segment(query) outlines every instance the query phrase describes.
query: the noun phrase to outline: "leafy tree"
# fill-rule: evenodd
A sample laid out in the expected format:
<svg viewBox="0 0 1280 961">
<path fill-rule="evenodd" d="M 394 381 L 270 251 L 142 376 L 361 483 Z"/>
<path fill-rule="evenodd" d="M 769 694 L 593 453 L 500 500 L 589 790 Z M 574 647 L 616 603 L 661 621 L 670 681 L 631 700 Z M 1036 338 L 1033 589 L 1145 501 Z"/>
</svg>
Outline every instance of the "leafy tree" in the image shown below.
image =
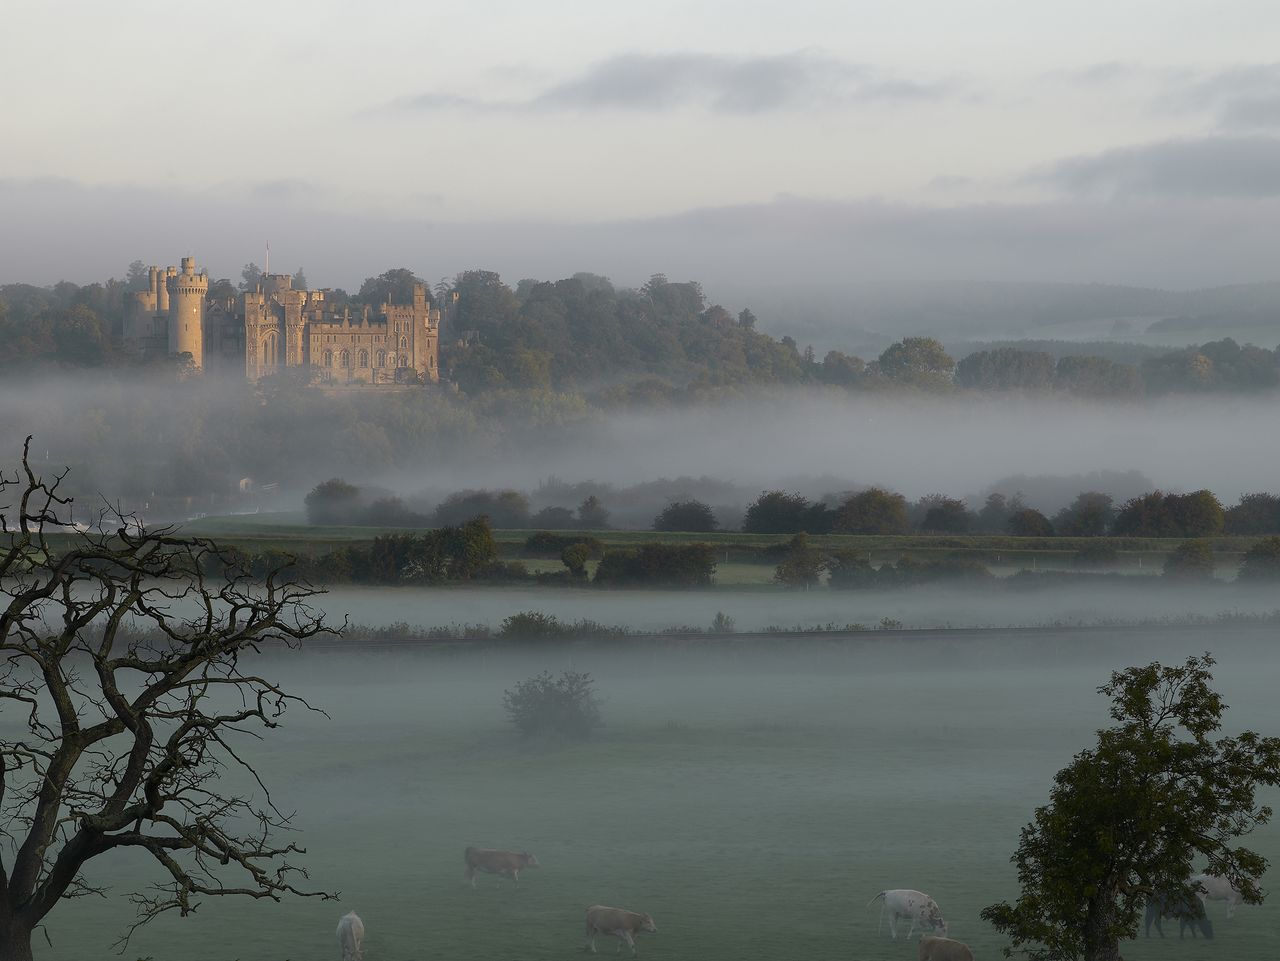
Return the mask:
<svg viewBox="0 0 1280 961">
<path fill-rule="evenodd" d="M 272 838 L 287 827 L 287 817 L 223 786 L 218 775 L 235 767 L 258 779 L 251 757 L 230 744 L 275 728 L 285 708 L 309 706 L 255 670 L 262 649 L 293 645 L 327 630 L 307 604 L 318 592 L 273 569 L 258 581 L 236 555 L 205 539 L 181 537 L 172 528 L 143 529 L 136 518 L 108 509 L 83 533 L 65 533 L 70 501 L 62 492 L 65 473 L 47 481 L 36 473 L 27 439 L 20 471 L 0 476 L 0 701 L 12 710 L 0 732 L 0 813 L 6 857 L 0 863 L 0 961 L 32 961 L 32 932 L 63 899 L 102 893 L 85 872 L 103 876 L 100 858 L 153 864 L 165 880 L 132 897 L 140 912 L 122 943 L 136 927 L 170 911 L 189 914 L 204 897 L 235 895 L 278 900 L 285 895 L 330 896 L 294 886 L 305 874 L 289 860 L 299 847 Z"/>
<path fill-rule="evenodd" d="M 738 315 L 737 321 L 739 326 L 746 330 L 754 330 L 757 323 L 757 319 L 753 312 L 748 308 L 744 308 Z"/>
<path fill-rule="evenodd" d="M 1092 491 L 1079 494 L 1071 504 L 1058 512 L 1053 519 L 1053 524 L 1058 533 L 1063 536 L 1081 537 L 1086 536 L 1104 536 L 1110 528 L 1115 515 L 1112 496 L 1104 493 Z"/>
<path fill-rule="evenodd" d="M 1280 536 L 1272 536 L 1263 539 L 1253 546 L 1245 553 L 1238 576 L 1239 580 L 1249 582 L 1280 582 Z"/>
<path fill-rule="evenodd" d="M 442 526 L 460 524 L 479 516 L 487 516 L 492 526 L 501 529 L 525 529 L 530 523 L 528 498 L 516 490 L 465 490 L 449 495 L 434 511 L 435 522 Z"/>
<path fill-rule="evenodd" d="M 956 366 L 956 383 L 960 386 L 973 389 L 1001 391 L 1014 390 L 1047 390 L 1053 386 L 1054 360 L 1048 353 L 1006 347 L 972 353 L 961 360 Z"/>
<path fill-rule="evenodd" d="M 1189 540 L 1180 544 L 1166 556 L 1163 568 L 1163 576 L 1179 580 L 1202 581 L 1212 580 L 1214 575 L 1214 558 L 1210 541 L 1199 540 Z"/>
<path fill-rule="evenodd" d="M 590 674 L 567 669 L 556 678 L 546 671 L 520 682 L 503 693 L 503 707 L 509 721 L 525 737 L 547 735 L 582 740 L 603 724 L 598 696 L 594 693 L 594 683 Z"/>
<path fill-rule="evenodd" d="M 748 533 L 771 534 L 791 534 L 805 530 L 805 523 L 811 506 L 808 499 L 800 494 L 775 490 L 762 492 L 757 499 L 748 506 L 744 518 L 743 531 Z"/>
<path fill-rule="evenodd" d="M 592 551 L 589 545 L 580 542 L 566 546 L 561 553 L 561 559 L 573 578 L 585 578 L 587 574 L 586 569 L 586 562 L 590 558 Z"/>
<path fill-rule="evenodd" d="M 1021 537 L 1049 537 L 1054 535 L 1054 528 L 1050 521 L 1039 511 L 1029 508 L 1023 508 L 1010 515 L 1007 524 L 1008 531 L 1011 535 Z"/>
<path fill-rule="evenodd" d="M 389 302 L 400 304 L 412 304 L 415 285 L 421 285 L 427 289 L 428 301 L 432 296 L 428 284 L 410 269 L 402 267 L 390 269 L 375 277 L 366 278 L 353 299 L 360 303 L 374 305 Z"/>
<path fill-rule="evenodd" d="M 819 373 L 821 380 L 826 383 L 849 387 L 862 383 L 865 378 L 866 366 L 863 360 L 859 357 L 848 355 L 838 350 L 830 350 L 824 356 Z"/>
<path fill-rule="evenodd" d="M 577 514 L 578 527 L 589 530 L 608 530 L 610 513 L 596 495 L 589 495 L 579 506 Z"/>
<path fill-rule="evenodd" d="M 791 539 L 781 562 L 775 569 L 774 581 L 784 586 L 792 588 L 808 589 L 819 584 L 824 567 L 823 554 L 809 545 L 807 533 L 798 533 Z"/>
<path fill-rule="evenodd" d="M 133 292 L 140 292 L 148 290 L 150 278 L 148 265 L 141 260 L 134 259 L 128 266 L 125 283 L 128 291 Z"/>
<path fill-rule="evenodd" d="M 254 263 L 251 262 L 243 266 L 241 273 L 241 282 L 238 287 L 242 291 L 251 291 L 256 290 L 261 283 L 263 276 L 263 270 Z"/>
<path fill-rule="evenodd" d="M 904 534 L 909 530 L 906 498 L 902 495 L 876 486 L 850 496 L 836 509 L 832 530 L 839 533 L 893 535 Z"/>
<path fill-rule="evenodd" d="M 304 503 L 309 523 L 315 525 L 347 525 L 359 523 L 359 514 L 362 502 L 360 489 L 339 478 L 333 478 L 319 484 L 308 493 L 304 499 Z"/>
<path fill-rule="evenodd" d="M 1224 533 L 1236 535 L 1280 534 L 1280 497 L 1267 493 L 1249 493 L 1241 496 L 1239 503 L 1226 510 L 1224 516 Z"/>
<path fill-rule="evenodd" d="M 573 529 L 576 525 L 576 519 L 573 511 L 567 508 L 556 506 L 550 506 L 540 510 L 529 519 L 530 527 L 547 530 L 566 530 Z"/>
<path fill-rule="evenodd" d="M 713 510 L 707 504 L 691 499 L 684 501 L 674 501 L 666 506 L 655 518 L 652 526 L 655 531 L 678 532 L 714 532 L 719 526 Z"/>
<path fill-rule="evenodd" d="M 877 360 L 877 371 L 889 381 L 930 390 L 942 389 L 950 385 L 955 363 L 938 340 L 928 337 L 908 337 L 886 349 Z"/>
<path fill-rule="evenodd" d="M 826 564 L 828 572 L 828 587 L 832 589 L 861 589 L 874 587 L 881 583 L 879 575 L 864 552 L 858 551 L 843 550 L 834 552 L 828 557 Z"/>
<path fill-rule="evenodd" d="M 991 533 L 1002 533 L 1006 531 L 1011 515 L 1023 507 L 1019 494 L 1011 501 L 1000 493 L 994 492 L 989 494 L 983 506 L 978 512 L 976 518 L 976 529 Z"/>
<path fill-rule="evenodd" d="M 708 544 L 674 544 L 650 543 L 631 549 L 606 551 L 596 569 L 594 584 L 626 587 L 661 587 L 692 588 L 710 586 L 716 569 L 715 551 Z"/>
<path fill-rule="evenodd" d="M 308 290 L 308 282 L 302 267 L 298 267 L 293 276 L 292 283 L 293 289 Z"/>
<path fill-rule="evenodd" d="M 922 531 L 934 533 L 966 533 L 970 528 L 973 516 L 967 509 L 962 501 L 948 497 L 935 495 L 919 525 Z M 931 499 L 923 498 L 922 503 Z"/>
<path fill-rule="evenodd" d="M 1136 368 L 1095 356 L 1064 356 L 1059 359 L 1055 368 L 1054 383 L 1057 388 L 1088 397 L 1131 397 L 1141 394 L 1143 387 L 1141 374 Z"/>
<path fill-rule="evenodd" d="M 1267 860 L 1235 842 L 1271 818 L 1271 808 L 1256 803 L 1257 786 L 1280 786 L 1280 739 L 1249 732 L 1215 739 L 1226 707 L 1211 686 L 1213 658 L 1206 654 L 1175 667 L 1155 663 L 1115 673 L 1098 691 L 1110 698 L 1113 726 L 1099 731 L 1096 745 L 1079 753 L 1056 777 L 1048 804 L 1036 809 L 1013 858 L 1022 891 L 1015 904 L 1003 902 L 985 908 L 981 915 L 1011 940 L 1013 948 L 1035 961 L 1120 961 L 1119 942 L 1135 936 L 1143 902 L 1157 892 L 1176 892 L 1175 901 L 1196 902 L 1188 879 L 1203 858 L 1209 874 L 1225 876 L 1250 904 L 1263 900 L 1258 882 Z"/>
<path fill-rule="evenodd" d="M 1224 511 L 1221 504 L 1213 493 L 1207 490 L 1201 490 L 1182 495 L 1167 495 L 1164 508 L 1168 515 L 1170 524 L 1178 529 L 1181 537 L 1201 537 L 1214 536 L 1222 533 L 1224 528 Z"/>
</svg>

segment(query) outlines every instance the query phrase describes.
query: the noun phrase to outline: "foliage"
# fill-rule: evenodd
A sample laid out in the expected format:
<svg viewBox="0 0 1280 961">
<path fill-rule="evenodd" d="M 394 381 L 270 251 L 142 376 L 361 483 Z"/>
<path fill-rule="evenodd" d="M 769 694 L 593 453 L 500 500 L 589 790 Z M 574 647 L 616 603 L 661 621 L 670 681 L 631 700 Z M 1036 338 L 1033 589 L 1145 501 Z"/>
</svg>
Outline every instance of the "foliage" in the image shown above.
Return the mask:
<svg viewBox="0 0 1280 961">
<path fill-rule="evenodd" d="M 527 556 L 560 556 L 566 548 L 576 545 L 581 545 L 587 548 L 589 557 L 596 558 L 602 556 L 603 544 L 598 538 L 579 534 L 570 534 L 564 535 L 541 531 L 527 537 L 523 545 L 523 553 Z"/>
<path fill-rule="evenodd" d="M 1142 537 L 1207 537 L 1222 533 L 1224 525 L 1224 511 L 1216 496 L 1208 490 L 1201 490 L 1183 495 L 1167 494 L 1157 490 L 1127 501 L 1117 513 L 1112 526 L 1113 533 L 1123 536 Z"/>
<path fill-rule="evenodd" d="M 907 502 L 903 495 L 877 487 L 873 487 L 864 491 L 851 495 L 836 509 L 833 520 L 832 531 L 836 533 L 890 535 L 904 534 L 908 531 Z"/>
<path fill-rule="evenodd" d="M 1024 537 L 1048 537 L 1054 534 L 1053 525 L 1041 512 L 1030 508 L 1024 508 L 1011 514 L 1007 523 L 1008 532 L 1013 536 Z"/>
<path fill-rule="evenodd" d="M 465 490 L 450 495 L 435 509 L 434 518 L 437 525 L 455 525 L 478 516 L 487 516 L 492 526 L 499 529 L 520 529 L 529 527 L 529 501 L 523 494 L 513 490 Z"/>
<path fill-rule="evenodd" d="M 1236 535 L 1280 534 L 1280 497 L 1265 492 L 1256 492 L 1242 495 L 1238 503 L 1225 511 L 1224 522 L 1224 533 Z"/>
<path fill-rule="evenodd" d="M 1214 557 L 1210 541 L 1200 539 L 1187 541 L 1179 545 L 1166 556 L 1163 567 L 1163 576 L 1173 579 L 1189 581 L 1206 581 L 1214 578 Z"/>
<path fill-rule="evenodd" d="M 830 531 L 834 518 L 824 503 L 812 504 L 804 495 L 778 490 L 762 492 L 746 511 L 743 524 L 743 532 L 765 534 L 790 534 L 802 532 L 820 534 Z"/>
<path fill-rule="evenodd" d="M 815 586 L 820 582 L 825 563 L 822 553 L 809 545 L 807 534 L 801 533 L 795 535 L 791 540 L 780 564 L 776 567 L 773 577 L 775 582 L 790 588 L 808 589 Z"/>
<path fill-rule="evenodd" d="M 940 390 L 950 386 L 955 363 L 938 340 L 930 337 L 908 337 L 890 346 L 881 354 L 876 363 L 876 370 L 884 378 L 895 383 L 930 390 Z"/>
<path fill-rule="evenodd" d="M 721 611 L 717 611 L 710 628 L 710 632 L 714 634 L 721 634 L 734 633 L 736 630 L 736 622 L 734 618 Z"/>
<path fill-rule="evenodd" d="M 1111 527 L 1115 514 L 1112 497 L 1104 493 L 1093 491 L 1078 494 L 1071 504 L 1059 511 L 1052 521 L 1058 535 L 1078 537 L 1086 536 L 1096 537 L 1105 535 Z"/>
<path fill-rule="evenodd" d="M 567 669 L 556 678 L 546 671 L 522 681 L 503 693 L 503 707 L 508 719 L 523 736 L 554 736 L 570 739 L 584 739 L 603 724 L 598 696 L 594 693 L 594 682 L 589 674 Z"/>
<path fill-rule="evenodd" d="M 652 526 L 655 531 L 674 532 L 692 532 L 703 533 L 715 531 L 719 526 L 713 510 L 706 504 L 693 499 L 682 501 L 674 501 L 667 505 L 655 518 Z"/>
<path fill-rule="evenodd" d="M 929 495 L 919 501 L 919 506 L 925 509 L 924 515 L 918 524 L 922 532 L 940 533 L 964 533 L 968 531 L 973 521 L 973 515 L 967 509 L 962 501 L 941 495 Z"/>
<path fill-rule="evenodd" d="M 330 897 L 294 886 L 306 873 L 288 861 L 301 848 L 272 838 L 289 823 L 270 803 L 224 789 L 219 776 L 230 767 L 259 779 L 250 759 L 232 743 L 274 728 L 288 707 L 311 707 L 252 669 L 261 650 L 295 644 L 328 630 L 308 605 L 317 592 L 277 567 L 257 578 L 236 555 L 205 539 L 181 537 L 171 528 L 146 529 L 135 518 L 107 508 L 82 533 L 64 534 L 71 504 L 61 487 L 65 472 L 46 482 L 33 468 L 28 437 L 19 471 L 0 475 L 0 580 L 6 586 L 0 606 L 0 703 L 11 710 L 0 737 L 0 820 L 11 856 L 0 867 L 0 955 L 29 960 L 32 931 L 62 899 L 102 893 L 85 875 L 85 866 L 101 857 L 152 858 L 164 881 L 132 896 L 139 912 L 133 929 L 171 910 L 187 915 L 206 896 L 235 895 L 278 900 L 285 895 Z"/>
<path fill-rule="evenodd" d="M 361 491 L 356 487 L 339 478 L 333 478 L 317 485 L 304 497 L 304 504 L 309 524 L 318 525 L 346 525 L 354 522 L 362 506 Z"/>
<path fill-rule="evenodd" d="M 579 505 L 577 518 L 579 526 L 584 529 L 593 530 L 608 530 L 610 513 L 596 495 L 590 495 Z"/>
<path fill-rule="evenodd" d="M 1244 555 L 1238 577 L 1241 581 L 1256 582 L 1280 582 L 1280 536 L 1272 536 L 1263 539 L 1248 550 Z"/>
<path fill-rule="evenodd" d="M 1234 842 L 1271 818 L 1271 809 L 1256 802 L 1257 786 L 1280 786 L 1280 739 L 1250 733 L 1214 739 L 1226 707 L 1211 686 L 1213 658 L 1206 654 L 1174 667 L 1154 663 L 1117 672 L 1098 691 L 1111 699 L 1112 727 L 1099 731 L 1096 745 L 1079 753 L 1056 777 L 1048 804 L 1036 809 L 1032 822 L 1024 827 L 1014 859 L 1022 892 L 1015 904 L 1003 902 L 985 908 L 981 915 L 1012 940 L 1012 948 L 1035 960 L 1118 961 L 1120 940 L 1135 937 L 1142 904 L 1157 891 L 1193 898 L 1189 877 L 1203 858 L 1210 874 L 1225 876 L 1251 904 L 1263 899 L 1257 883 L 1267 863 L 1264 858 Z"/>
<path fill-rule="evenodd" d="M 1004 347 L 976 352 L 963 358 L 956 366 L 955 382 L 959 386 L 974 389 L 991 391 L 1026 390 L 1042 391 L 1052 387 L 1054 375 L 1054 360 L 1048 353 Z"/>
<path fill-rule="evenodd" d="M 676 544 L 648 543 L 632 549 L 606 551 L 597 567 L 593 582 L 600 586 L 689 588 L 710 586 L 716 569 L 715 550 L 708 544 Z"/>
</svg>

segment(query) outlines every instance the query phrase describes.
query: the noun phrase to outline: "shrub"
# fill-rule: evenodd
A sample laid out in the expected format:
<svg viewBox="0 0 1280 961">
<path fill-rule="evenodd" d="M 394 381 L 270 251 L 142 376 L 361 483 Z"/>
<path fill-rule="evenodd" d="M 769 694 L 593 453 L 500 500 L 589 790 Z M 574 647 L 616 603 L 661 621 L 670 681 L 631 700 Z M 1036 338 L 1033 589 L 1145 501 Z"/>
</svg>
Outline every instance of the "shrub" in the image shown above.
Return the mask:
<svg viewBox="0 0 1280 961">
<path fill-rule="evenodd" d="M 1190 540 L 1181 544 L 1167 555 L 1162 572 L 1165 577 L 1181 580 L 1203 581 L 1212 579 L 1214 572 L 1214 561 L 1212 548 L 1208 540 Z"/>
<path fill-rule="evenodd" d="M 736 632 L 736 623 L 734 618 L 721 611 L 718 611 L 711 625 L 710 631 L 717 634 L 732 633 Z"/>
<path fill-rule="evenodd" d="M 603 548 L 602 542 L 598 538 L 576 534 L 558 534 L 547 531 L 540 531 L 526 538 L 522 552 L 527 556 L 561 557 L 564 550 L 574 545 L 584 545 L 588 551 L 588 557 L 597 558 L 601 556 Z"/>
<path fill-rule="evenodd" d="M 710 586 L 716 568 L 715 553 L 709 544 L 672 544 L 654 543 L 627 550 L 610 550 L 605 553 L 596 570 L 594 583 L 604 585 L 647 587 L 673 587 L 682 588 Z"/>
<path fill-rule="evenodd" d="M 821 553 L 808 545 L 808 536 L 802 532 L 793 537 L 781 562 L 775 569 L 774 581 L 789 588 L 809 589 L 819 583 L 824 567 L 824 560 Z"/>
<path fill-rule="evenodd" d="M 706 504 L 696 500 L 675 501 L 667 505 L 655 518 L 652 526 L 655 531 L 676 532 L 711 532 L 717 530 L 719 525 L 712 509 Z"/>
<path fill-rule="evenodd" d="M 569 670 L 554 678 L 546 671 L 520 682 L 503 693 L 503 707 L 508 719 L 523 736 L 554 736 L 576 739 L 586 738 L 603 723 L 593 681 L 590 674 Z"/>
<path fill-rule="evenodd" d="M 1073 566 L 1084 568 L 1107 566 L 1115 563 L 1119 560 L 1119 555 L 1115 548 L 1104 544 L 1091 544 L 1077 550 L 1073 556 L 1072 562 Z"/>
<path fill-rule="evenodd" d="M 1280 537 L 1274 536 L 1261 540 L 1245 553 L 1238 577 L 1243 581 L 1280 581 Z"/>
</svg>

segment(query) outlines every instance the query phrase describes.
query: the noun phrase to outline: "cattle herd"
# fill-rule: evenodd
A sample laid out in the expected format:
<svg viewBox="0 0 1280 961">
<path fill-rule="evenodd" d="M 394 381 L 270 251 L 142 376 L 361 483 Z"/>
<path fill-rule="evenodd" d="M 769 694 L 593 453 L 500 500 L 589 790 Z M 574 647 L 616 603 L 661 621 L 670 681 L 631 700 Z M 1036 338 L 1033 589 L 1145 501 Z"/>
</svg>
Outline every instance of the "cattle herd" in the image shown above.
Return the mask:
<svg viewBox="0 0 1280 961">
<path fill-rule="evenodd" d="M 914 889 L 890 889 L 879 892 L 866 907 L 881 901 L 881 923 L 887 917 L 890 934 L 896 941 L 899 922 L 910 921 L 905 937 L 910 938 L 919 926 L 922 936 L 918 946 L 918 961 L 973 961 L 973 953 L 966 944 L 946 937 L 947 925 L 934 898 Z M 1203 909 L 1209 900 L 1226 901 L 1228 918 L 1233 916 L 1241 894 L 1225 879 L 1200 873 L 1189 880 L 1197 890 L 1198 905 L 1175 895 L 1152 897 L 1147 905 L 1144 930 L 1149 937 L 1152 925 L 1163 938 L 1162 918 L 1178 917 L 1181 938 L 1190 927 L 1193 937 L 1213 938 L 1213 926 Z M 651 915 L 599 904 L 586 908 L 586 945 L 594 954 L 596 934 L 617 937 L 619 953 L 625 943 L 638 956 L 635 938 L 641 931 L 658 931 Z M 530 852 L 466 847 L 464 882 L 474 887 L 477 872 L 508 876 L 517 884 L 521 870 L 540 865 Z M 343 961 L 363 961 L 364 924 L 353 911 L 340 918 L 336 934 L 342 950 Z"/>
</svg>

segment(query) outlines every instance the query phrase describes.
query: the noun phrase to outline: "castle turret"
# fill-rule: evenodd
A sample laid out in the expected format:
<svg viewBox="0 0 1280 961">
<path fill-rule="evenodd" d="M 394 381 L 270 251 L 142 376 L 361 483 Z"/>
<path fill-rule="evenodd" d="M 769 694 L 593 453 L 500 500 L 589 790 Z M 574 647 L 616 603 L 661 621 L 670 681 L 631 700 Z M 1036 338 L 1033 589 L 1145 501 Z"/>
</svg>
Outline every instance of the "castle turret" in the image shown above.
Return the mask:
<svg viewBox="0 0 1280 961">
<path fill-rule="evenodd" d="M 196 368 L 204 367 L 204 313 L 209 284 L 208 273 L 196 273 L 194 257 L 183 257 L 181 263 L 181 273 L 170 267 L 166 285 L 169 311 L 169 350 L 170 354 L 189 353 Z"/>
</svg>

